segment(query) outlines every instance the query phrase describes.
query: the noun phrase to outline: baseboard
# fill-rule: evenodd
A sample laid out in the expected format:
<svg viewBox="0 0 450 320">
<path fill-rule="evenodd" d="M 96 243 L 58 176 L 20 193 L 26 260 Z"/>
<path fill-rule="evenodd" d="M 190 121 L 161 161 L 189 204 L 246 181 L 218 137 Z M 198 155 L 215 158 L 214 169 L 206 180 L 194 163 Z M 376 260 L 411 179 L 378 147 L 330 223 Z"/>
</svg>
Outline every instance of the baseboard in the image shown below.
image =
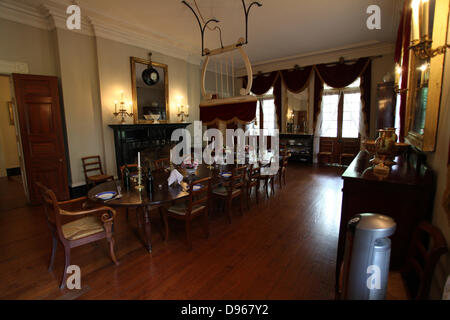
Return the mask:
<svg viewBox="0 0 450 320">
<path fill-rule="evenodd" d="M 21 175 L 21 171 L 20 167 L 16 167 L 14 168 L 7 168 L 6 171 L 8 177 L 11 176 L 19 176 Z"/>
</svg>

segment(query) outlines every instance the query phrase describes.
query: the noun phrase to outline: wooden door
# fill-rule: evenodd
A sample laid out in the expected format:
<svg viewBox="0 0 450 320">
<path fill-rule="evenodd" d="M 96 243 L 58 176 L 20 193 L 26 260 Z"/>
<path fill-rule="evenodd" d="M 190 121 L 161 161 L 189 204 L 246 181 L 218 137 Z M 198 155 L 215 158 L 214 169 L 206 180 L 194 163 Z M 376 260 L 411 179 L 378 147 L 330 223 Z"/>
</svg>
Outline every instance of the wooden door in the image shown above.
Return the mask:
<svg viewBox="0 0 450 320">
<path fill-rule="evenodd" d="M 40 182 L 54 191 L 59 200 L 69 199 L 67 167 L 63 134 L 57 81 L 56 77 L 17 74 L 13 74 L 15 92 L 25 167 L 29 199 L 32 204 L 39 204 L 40 202 L 35 182 Z"/>
</svg>

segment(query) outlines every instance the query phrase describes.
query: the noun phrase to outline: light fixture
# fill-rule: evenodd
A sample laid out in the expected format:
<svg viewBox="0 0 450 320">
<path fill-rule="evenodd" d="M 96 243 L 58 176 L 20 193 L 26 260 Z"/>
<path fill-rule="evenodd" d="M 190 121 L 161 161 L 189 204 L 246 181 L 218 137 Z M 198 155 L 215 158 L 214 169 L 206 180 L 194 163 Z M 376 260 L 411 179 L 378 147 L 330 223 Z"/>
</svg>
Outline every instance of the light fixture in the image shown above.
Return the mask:
<svg viewBox="0 0 450 320">
<path fill-rule="evenodd" d="M 178 101 L 177 105 L 178 104 L 177 116 L 181 118 L 180 121 L 181 122 L 185 122 L 185 117 L 189 117 L 189 107 L 190 106 L 186 105 L 186 110 L 181 101 L 182 101 L 183 97 L 181 96 L 177 96 L 176 99 Z"/>
<path fill-rule="evenodd" d="M 429 0 L 413 0 L 411 5 L 412 9 L 412 27 L 411 25 L 412 39 L 411 46 L 409 47 L 414 53 L 417 58 L 424 60 L 434 57 L 440 54 L 444 54 L 446 50 L 449 45 L 448 44 L 432 49 L 432 40 L 429 36 L 429 25 L 430 5 Z"/>
<path fill-rule="evenodd" d="M 400 94 L 407 91 L 408 90 L 407 88 L 401 89 L 400 88 L 400 82 L 402 75 L 402 71 L 403 71 L 402 67 L 398 64 L 396 64 L 395 69 L 395 76 L 394 87 L 394 91 L 395 93 Z"/>
<path fill-rule="evenodd" d="M 115 112 L 113 113 L 115 117 L 119 116 L 120 115 L 122 119 L 121 120 L 121 124 L 125 124 L 126 123 L 125 118 L 127 116 L 132 117 L 133 115 L 133 113 L 131 112 L 129 113 L 126 108 L 127 103 L 124 100 L 124 92 L 122 91 L 120 92 L 121 96 L 120 101 L 115 100 Z M 129 100 L 128 105 L 131 109 L 132 107 L 132 102 L 130 101 Z"/>
</svg>

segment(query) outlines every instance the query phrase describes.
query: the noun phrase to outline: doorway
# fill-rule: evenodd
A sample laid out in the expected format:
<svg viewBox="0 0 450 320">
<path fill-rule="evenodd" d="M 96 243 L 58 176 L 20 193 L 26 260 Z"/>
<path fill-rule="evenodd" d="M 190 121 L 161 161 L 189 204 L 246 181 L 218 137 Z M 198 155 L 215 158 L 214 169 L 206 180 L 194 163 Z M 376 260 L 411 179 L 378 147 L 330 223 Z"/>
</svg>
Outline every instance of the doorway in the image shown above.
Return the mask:
<svg viewBox="0 0 450 320">
<path fill-rule="evenodd" d="M 349 165 L 360 149 L 360 132 L 364 130 L 361 126 L 363 125 L 361 109 L 360 77 L 355 82 L 344 88 L 340 89 L 334 89 L 325 85 L 322 101 L 322 110 L 320 132 L 320 142 L 318 158 L 319 163 L 323 163 L 345 165 Z"/>
<path fill-rule="evenodd" d="M 19 135 L 19 130 L 15 115 L 15 108 L 10 77 L 5 75 L 0 75 L 0 212 L 26 206 L 27 200 L 22 174 L 23 173 L 22 166 L 21 151 Z"/>
</svg>

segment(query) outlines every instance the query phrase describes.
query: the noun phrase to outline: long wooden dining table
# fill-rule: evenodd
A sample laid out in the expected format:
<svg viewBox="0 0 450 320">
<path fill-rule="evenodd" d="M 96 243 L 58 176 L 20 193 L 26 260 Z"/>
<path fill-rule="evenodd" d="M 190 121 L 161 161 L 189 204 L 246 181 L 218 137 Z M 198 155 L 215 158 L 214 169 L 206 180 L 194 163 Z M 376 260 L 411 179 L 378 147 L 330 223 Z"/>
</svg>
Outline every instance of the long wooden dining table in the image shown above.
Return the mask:
<svg viewBox="0 0 450 320">
<path fill-rule="evenodd" d="M 226 179 L 221 176 L 221 172 L 229 172 L 233 169 L 234 165 L 229 165 L 209 166 L 205 164 L 200 164 L 194 174 L 190 174 L 181 168 L 176 168 L 184 177 L 183 181 L 179 184 L 168 185 L 168 179 L 170 174 L 170 170 L 157 171 L 152 173 L 154 181 L 152 195 L 146 189 L 140 190 L 131 185 L 129 190 L 125 190 L 121 180 L 109 181 L 98 185 L 89 190 L 88 195 L 88 200 L 115 208 L 135 208 L 141 215 L 138 214 L 138 224 L 142 229 L 144 245 L 149 252 L 152 252 L 151 235 L 151 222 L 150 211 L 164 205 L 170 204 L 174 201 L 184 198 L 188 196 L 188 185 L 193 181 L 208 177 L 212 178 L 211 187 L 217 186 Z M 116 192 L 118 196 L 108 200 L 103 200 L 95 195 L 106 191 L 112 191 Z"/>
</svg>

